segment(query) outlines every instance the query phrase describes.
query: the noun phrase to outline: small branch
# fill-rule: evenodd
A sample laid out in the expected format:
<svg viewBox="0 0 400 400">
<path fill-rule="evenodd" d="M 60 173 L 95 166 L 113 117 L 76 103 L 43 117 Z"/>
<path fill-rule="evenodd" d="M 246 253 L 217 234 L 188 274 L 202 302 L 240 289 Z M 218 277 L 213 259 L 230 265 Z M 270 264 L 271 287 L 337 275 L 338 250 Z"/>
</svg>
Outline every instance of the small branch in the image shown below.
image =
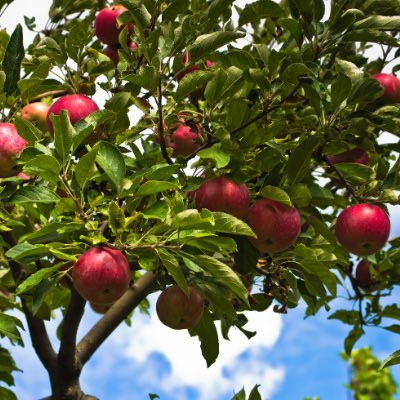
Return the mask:
<svg viewBox="0 0 400 400">
<path fill-rule="evenodd" d="M 59 366 L 63 369 L 64 373 L 71 375 L 77 370 L 80 370 L 80 366 L 76 363 L 76 340 L 77 332 L 81 319 L 83 315 L 86 302 L 72 286 L 71 291 L 71 300 L 64 317 L 61 334 L 61 342 L 58 357 Z"/>
<path fill-rule="evenodd" d="M 99 347 L 117 327 L 150 292 L 156 281 L 156 275 L 152 272 L 146 272 L 107 312 L 92 328 L 80 342 L 77 347 L 77 356 L 83 366 L 86 363 Z"/>
<path fill-rule="evenodd" d="M 32 315 L 27 306 L 24 299 L 21 299 L 22 305 L 23 310 L 26 318 L 31 339 L 33 347 L 41 362 L 48 372 L 52 371 L 56 367 L 57 357 L 52 346 L 47 333 L 45 325 L 43 320 Z"/>
<path fill-rule="evenodd" d="M 158 90 L 158 114 L 159 118 L 158 125 L 158 137 L 161 149 L 162 154 L 164 158 L 169 165 L 173 165 L 173 162 L 169 156 L 167 151 L 166 146 L 164 135 L 164 123 L 163 119 L 162 102 L 162 89 L 161 78 L 159 83 Z"/>
<path fill-rule="evenodd" d="M 55 90 L 53 91 L 49 91 L 41 94 L 30 100 L 30 102 L 33 102 L 38 101 L 46 97 L 50 97 L 56 98 L 61 97 L 69 93 L 65 90 Z"/>
</svg>

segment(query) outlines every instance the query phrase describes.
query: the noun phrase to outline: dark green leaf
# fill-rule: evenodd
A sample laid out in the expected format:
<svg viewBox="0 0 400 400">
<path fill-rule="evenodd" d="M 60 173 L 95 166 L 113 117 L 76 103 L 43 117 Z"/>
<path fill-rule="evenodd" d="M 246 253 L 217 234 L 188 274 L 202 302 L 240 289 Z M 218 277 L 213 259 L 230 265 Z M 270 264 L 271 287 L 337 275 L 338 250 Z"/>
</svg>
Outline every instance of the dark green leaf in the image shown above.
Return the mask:
<svg viewBox="0 0 400 400">
<path fill-rule="evenodd" d="M 165 181 L 158 181 L 152 180 L 146 182 L 142 185 L 140 186 L 138 192 L 136 193 L 140 196 L 146 196 L 164 191 L 171 190 L 179 190 L 179 186 L 176 184 L 171 182 Z"/>
<path fill-rule="evenodd" d="M 400 350 L 397 351 L 393 353 L 383 361 L 379 368 L 379 370 L 394 365 L 400 364 Z"/>
<path fill-rule="evenodd" d="M 1 312 L 0 313 L 0 333 L 6 336 L 11 339 L 11 340 L 16 341 L 22 344 L 22 341 L 20 333 L 18 328 L 23 329 L 23 325 L 20 320 L 15 317 L 7 315 Z"/>
<path fill-rule="evenodd" d="M 283 190 L 277 187 L 271 186 L 270 185 L 262 188 L 259 193 L 262 197 L 280 202 L 281 203 L 290 207 L 292 207 L 292 204 L 289 195 Z"/>
<path fill-rule="evenodd" d="M 257 23 L 262 19 L 268 17 L 276 18 L 285 16 L 284 10 L 275 2 L 271 0 L 259 0 L 250 4 L 247 4 L 240 14 L 239 23 L 240 25 L 244 25 L 248 23 Z"/>
<path fill-rule="evenodd" d="M 31 203 L 53 203 L 58 201 L 59 197 L 52 191 L 45 186 L 23 186 L 14 193 L 8 201 L 8 203 L 14 204 Z"/>
<path fill-rule="evenodd" d="M 55 148 L 57 153 L 60 157 L 64 165 L 70 159 L 69 154 L 72 144 L 73 138 L 76 134 L 74 129 L 70 122 L 68 111 L 61 109 L 60 116 L 52 114 L 50 118 L 52 122 L 54 131 L 54 138 Z"/>
<path fill-rule="evenodd" d="M 59 180 L 59 175 L 61 167 L 57 159 L 52 156 L 41 154 L 43 155 L 38 155 L 33 159 L 25 164 L 24 169 L 28 175 L 35 174 L 33 175 L 38 175 L 45 180 L 55 185 Z"/>
<path fill-rule="evenodd" d="M 168 272 L 172 277 L 177 284 L 183 291 L 184 293 L 188 294 L 188 284 L 177 259 L 170 253 L 164 249 L 156 249 L 156 251 L 159 256 L 161 261 L 164 265 Z"/>
</svg>

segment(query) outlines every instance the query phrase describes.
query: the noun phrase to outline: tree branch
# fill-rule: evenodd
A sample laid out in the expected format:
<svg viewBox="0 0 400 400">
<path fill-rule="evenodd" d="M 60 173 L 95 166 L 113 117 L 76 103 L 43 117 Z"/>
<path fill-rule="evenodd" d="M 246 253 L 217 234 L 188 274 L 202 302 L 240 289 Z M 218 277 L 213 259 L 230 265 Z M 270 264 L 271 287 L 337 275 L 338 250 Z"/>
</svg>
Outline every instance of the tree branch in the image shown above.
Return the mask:
<svg viewBox="0 0 400 400">
<path fill-rule="evenodd" d="M 80 366 L 76 363 L 76 340 L 77 332 L 81 319 L 83 315 L 86 302 L 72 286 L 71 291 L 71 300 L 64 317 L 61 334 L 61 342 L 58 357 L 59 366 L 68 374 L 73 374 L 76 370 L 80 370 Z"/>
<path fill-rule="evenodd" d="M 163 119 L 162 102 L 162 89 L 161 78 L 159 83 L 158 90 L 158 114 L 159 118 L 158 125 L 158 137 L 161 149 L 162 154 L 164 158 L 169 165 L 173 165 L 173 162 L 169 156 L 167 151 L 166 146 L 164 135 L 164 123 Z"/>
<path fill-rule="evenodd" d="M 23 309 L 27 322 L 32 344 L 36 353 L 38 356 L 41 362 L 49 373 L 56 367 L 57 357 L 51 344 L 45 327 L 44 321 L 32 315 L 32 314 L 28 308 L 24 299 L 21 299 Z"/>
<path fill-rule="evenodd" d="M 132 311 L 150 292 L 156 280 L 156 274 L 152 272 L 146 272 L 107 312 L 92 328 L 80 342 L 77 347 L 77 356 L 83 366 L 86 363 L 99 347 L 115 329 Z"/>
</svg>

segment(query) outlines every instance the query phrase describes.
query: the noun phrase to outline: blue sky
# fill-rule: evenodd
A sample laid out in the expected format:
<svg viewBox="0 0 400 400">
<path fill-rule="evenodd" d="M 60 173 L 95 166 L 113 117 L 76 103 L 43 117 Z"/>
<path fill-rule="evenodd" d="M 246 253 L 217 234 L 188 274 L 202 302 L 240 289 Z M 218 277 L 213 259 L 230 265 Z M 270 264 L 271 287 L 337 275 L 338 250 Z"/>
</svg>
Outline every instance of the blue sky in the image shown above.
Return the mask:
<svg viewBox="0 0 400 400">
<path fill-rule="evenodd" d="M 348 378 L 348 368 L 339 355 L 349 327 L 335 321 L 328 321 L 326 312 L 322 311 L 316 316 L 304 320 L 304 307 L 300 307 L 283 316 L 269 312 L 249 315 L 249 328 L 259 332 L 250 342 L 239 332 L 233 332 L 230 342 L 221 341 L 221 353 L 216 365 L 207 370 L 196 338 L 190 338 L 187 332 L 177 332 L 164 327 L 153 314 L 151 318 L 139 314 L 134 316 L 132 327 L 121 325 L 90 360 L 82 375 L 81 384 L 85 391 L 102 399 L 123 400 L 144 400 L 148 393 L 158 393 L 163 400 L 230 400 L 234 390 L 239 390 L 244 384 L 249 391 L 254 384 L 261 384 L 263 399 L 276 400 L 300 400 L 307 396 L 320 396 L 322 400 L 346 399 L 346 390 L 342 387 Z M 50 394 L 47 375 L 30 346 L 29 336 L 24 335 L 26 347 L 13 349 L 17 364 L 25 373 L 15 373 L 18 400 L 38 399 Z M 32 1 L 15 0 L 0 21 L 1 26 L 6 26 L 10 32 L 18 22 L 23 23 L 23 15 L 36 16 L 38 28 L 44 25 L 51 0 Z M 381 360 L 400 347 L 397 335 L 378 329 L 369 329 L 356 347 L 371 345 Z M 80 329 L 80 337 L 88 330 L 99 317 L 88 308 Z M 393 225 L 392 236 L 399 233 L 400 227 L 397 222 L 400 212 L 392 207 L 391 214 Z M 52 321 L 47 325 L 56 348 L 55 331 L 58 321 Z M 399 367 L 391 368 L 396 377 L 400 381 Z M 31 32 L 26 32 L 26 45 L 32 36 Z M 100 105 L 105 100 L 100 97 L 95 99 Z M 156 297 L 152 296 L 151 300 L 154 307 Z M 340 300 L 337 305 L 340 309 Z"/>
</svg>

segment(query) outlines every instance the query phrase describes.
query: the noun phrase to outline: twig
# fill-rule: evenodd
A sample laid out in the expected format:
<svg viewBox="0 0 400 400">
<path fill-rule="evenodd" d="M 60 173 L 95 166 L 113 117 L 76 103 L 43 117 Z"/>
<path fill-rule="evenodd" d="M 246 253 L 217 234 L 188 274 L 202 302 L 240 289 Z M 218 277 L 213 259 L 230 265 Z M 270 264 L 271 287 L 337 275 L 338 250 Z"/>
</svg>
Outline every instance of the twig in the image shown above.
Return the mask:
<svg viewBox="0 0 400 400">
<path fill-rule="evenodd" d="M 164 158 L 169 165 L 173 165 L 173 162 L 169 156 L 167 150 L 164 135 L 164 123 L 163 119 L 162 102 L 162 88 L 161 77 L 160 80 L 158 88 L 158 115 L 159 119 L 158 124 L 158 137 L 161 149 L 162 154 Z"/>
</svg>

